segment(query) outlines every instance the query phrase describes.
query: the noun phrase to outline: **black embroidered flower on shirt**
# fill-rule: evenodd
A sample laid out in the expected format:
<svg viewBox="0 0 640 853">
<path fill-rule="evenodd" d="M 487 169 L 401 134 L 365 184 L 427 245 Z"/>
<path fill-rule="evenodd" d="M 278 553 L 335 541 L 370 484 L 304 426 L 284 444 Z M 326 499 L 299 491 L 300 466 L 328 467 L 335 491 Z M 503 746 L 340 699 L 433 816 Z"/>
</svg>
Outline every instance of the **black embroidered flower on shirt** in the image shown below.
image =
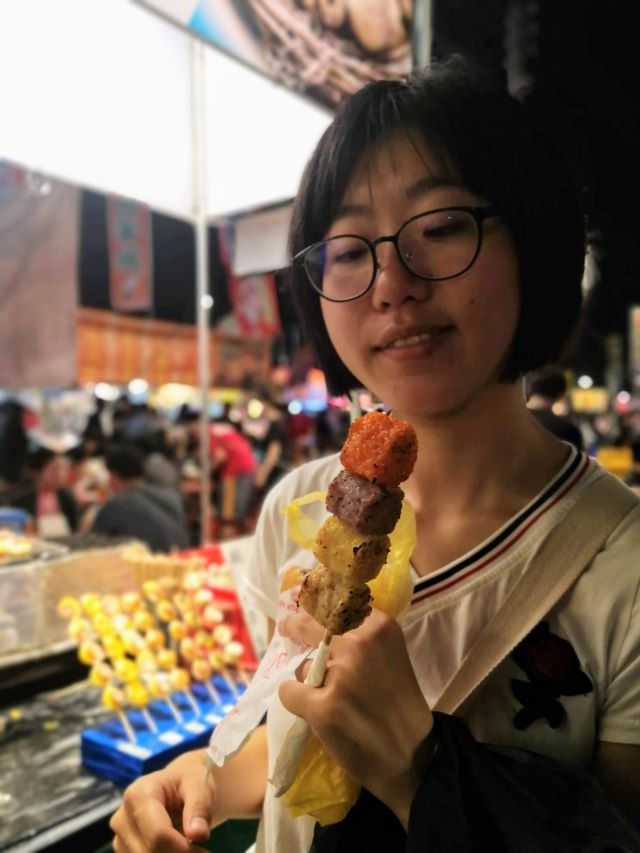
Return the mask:
<svg viewBox="0 0 640 853">
<path fill-rule="evenodd" d="M 566 640 L 550 632 L 548 623 L 544 620 L 532 630 L 512 653 L 512 658 L 528 677 L 530 682 L 512 679 L 511 686 L 514 697 L 524 706 L 515 714 L 513 722 L 517 729 L 524 730 L 538 719 L 545 718 L 552 729 L 558 728 L 566 717 L 565 709 L 558 700 L 559 696 L 571 696 L 589 693 L 594 689 L 590 678 L 581 670 L 580 662 L 571 644 Z"/>
</svg>

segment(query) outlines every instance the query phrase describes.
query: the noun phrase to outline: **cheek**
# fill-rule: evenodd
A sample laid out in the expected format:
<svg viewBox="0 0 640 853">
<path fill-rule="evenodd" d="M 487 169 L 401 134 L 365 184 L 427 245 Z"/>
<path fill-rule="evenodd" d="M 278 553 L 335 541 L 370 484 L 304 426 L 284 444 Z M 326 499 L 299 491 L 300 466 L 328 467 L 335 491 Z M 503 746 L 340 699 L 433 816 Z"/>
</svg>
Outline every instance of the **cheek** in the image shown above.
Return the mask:
<svg viewBox="0 0 640 853">
<path fill-rule="evenodd" d="M 356 317 L 357 312 L 356 303 L 335 304 L 324 300 L 321 306 L 326 329 L 332 343 L 341 359 L 347 358 L 351 348 L 349 344 L 354 342 L 354 329 L 358 327 L 359 321 Z"/>
<path fill-rule="evenodd" d="M 512 261 L 491 270 L 482 276 L 479 286 L 468 301 L 468 310 L 480 327 L 481 333 L 486 337 L 495 337 L 497 343 L 510 343 L 515 333 L 519 318 L 520 300 L 517 264 Z"/>
</svg>

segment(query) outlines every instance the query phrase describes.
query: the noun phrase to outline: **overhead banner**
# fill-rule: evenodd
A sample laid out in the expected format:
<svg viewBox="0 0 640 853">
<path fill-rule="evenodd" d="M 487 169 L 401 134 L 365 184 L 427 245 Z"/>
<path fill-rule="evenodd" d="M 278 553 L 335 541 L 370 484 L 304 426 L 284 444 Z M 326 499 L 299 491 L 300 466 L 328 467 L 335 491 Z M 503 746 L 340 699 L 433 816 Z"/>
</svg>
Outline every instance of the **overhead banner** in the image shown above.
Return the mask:
<svg viewBox="0 0 640 853">
<path fill-rule="evenodd" d="M 110 303 L 113 310 L 121 313 L 148 312 L 152 307 L 152 280 L 153 276 L 151 214 L 147 206 L 118 196 L 110 195 L 107 198 L 107 223 L 110 279 Z"/>
<path fill-rule="evenodd" d="M 78 189 L 0 160 L 0 388 L 12 389 L 35 388 L 60 388 L 72 385 L 76 379 L 75 318 L 77 291 Z"/>
<path fill-rule="evenodd" d="M 230 224 L 226 227 L 217 227 L 218 245 L 220 258 L 227 275 L 227 285 L 233 312 L 233 324 L 224 326 L 227 332 L 238 334 L 244 338 L 269 340 L 282 332 L 275 289 L 275 276 L 271 273 L 264 273 L 245 276 L 236 276 L 233 271 L 232 259 L 236 237 L 234 225 Z"/>
<path fill-rule="evenodd" d="M 412 63 L 413 0 L 354 0 L 335 2 L 300 0 L 249 0 L 241 4 L 228 0 L 137 0 L 142 4 L 192 32 L 233 57 L 294 90 L 333 108 L 344 98 L 372 80 L 397 77 L 409 71 Z"/>
</svg>

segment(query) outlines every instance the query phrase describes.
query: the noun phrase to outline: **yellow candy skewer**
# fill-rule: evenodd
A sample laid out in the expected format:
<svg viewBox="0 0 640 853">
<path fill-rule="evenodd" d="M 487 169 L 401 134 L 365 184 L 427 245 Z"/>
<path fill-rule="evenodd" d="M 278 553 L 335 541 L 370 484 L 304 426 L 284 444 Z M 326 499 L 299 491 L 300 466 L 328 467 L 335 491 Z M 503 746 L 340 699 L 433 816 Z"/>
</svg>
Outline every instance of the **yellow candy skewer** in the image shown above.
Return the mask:
<svg viewBox="0 0 640 853">
<path fill-rule="evenodd" d="M 244 648 L 240 642 L 236 640 L 232 640 L 225 645 L 222 651 L 222 656 L 225 663 L 233 668 L 239 679 L 245 687 L 249 685 L 250 681 L 245 671 L 240 667 L 239 662 L 243 652 Z"/>
<path fill-rule="evenodd" d="M 59 600 L 57 607 L 58 615 L 69 622 L 75 618 L 81 617 L 82 613 L 82 606 L 78 599 L 72 596 L 65 596 Z"/>
<path fill-rule="evenodd" d="M 212 667 L 208 662 L 200 659 L 193 661 L 191 668 L 191 672 L 194 679 L 205 686 L 214 704 L 220 705 L 222 704 L 220 695 L 211 681 L 212 673 Z"/>
<path fill-rule="evenodd" d="M 168 627 L 169 640 L 171 649 L 177 651 L 179 642 L 187 636 L 187 626 L 180 620 L 174 619 L 169 622 Z"/>
<path fill-rule="evenodd" d="M 178 723 L 182 724 L 184 721 L 182 714 L 173 702 L 170 695 L 171 691 L 168 675 L 163 674 L 152 676 L 147 679 L 147 685 L 150 695 L 155 699 L 161 699 L 166 702 L 175 718 Z"/>
<path fill-rule="evenodd" d="M 177 692 L 182 692 L 186 697 L 196 716 L 200 716 L 202 712 L 189 688 L 189 674 L 187 670 L 181 667 L 175 667 L 169 674 L 170 683 L 173 689 Z"/>
<path fill-rule="evenodd" d="M 104 661 L 97 661 L 92 664 L 89 674 L 89 681 L 94 686 L 104 688 L 113 680 L 115 674 L 110 665 Z"/>
<path fill-rule="evenodd" d="M 137 679 L 128 683 L 126 689 L 129 702 L 141 712 L 148 726 L 154 734 L 158 734 L 158 729 L 146 706 L 149 701 L 149 693 L 144 685 L 141 681 Z"/>
<path fill-rule="evenodd" d="M 137 662 L 127 658 L 120 658 L 115 663 L 115 674 L 125 685 L 126 695 L 130 704 L 140 710 L 148 726 L 155 735 L 158 731 L 157 726 L 146 708 L 149 701 L 149 693 L 140 679 L 141 673 Z"/>
<path fill-rule="evenodd" d="M 219 674 L 235 697 L 239 699 L 239 694 L 235 683 L 230 676 L 230 674 L 219 651 L 213 650 L 209 654 L 209 661 L 214 671 Z"/>
<path fill-rule="evenodd" d="M 104 689 L 102 695 L 102 701 L 105 706 L 111 710 L 116 712 L 121 723 L 129 739 L 132 743 L 136 742 L 135 733 L 131 725 L 123 712 L 124 698 L 124 694 L 121 689 L 111 685 L 107 685 Z"/>
</svg>

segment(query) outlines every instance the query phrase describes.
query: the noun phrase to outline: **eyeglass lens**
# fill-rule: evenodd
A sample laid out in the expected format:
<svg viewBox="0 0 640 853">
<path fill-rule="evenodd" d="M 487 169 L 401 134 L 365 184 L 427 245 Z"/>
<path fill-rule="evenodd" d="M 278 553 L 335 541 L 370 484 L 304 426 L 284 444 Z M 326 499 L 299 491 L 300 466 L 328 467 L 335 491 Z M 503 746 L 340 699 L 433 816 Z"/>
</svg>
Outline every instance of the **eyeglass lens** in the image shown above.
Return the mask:
<svg viewBox="0 0 640 853">
<path fill-rule="evenodd" d="M 474 259 L 479 245 L 479 230 L 475 217 L 467 211 L 446 210 L 423 215 L 406 223 L 397 234 L 397 249 L 404 263 L 415 275 L 427 279 L 440 279 L 453 277 L 467 269 Z M 366 291 L 373 279 L 375 272 L 375 261 L 372 249 L 365 239 L 354 236 L 338 236 L 316 245 L 305 255 L 305 267 L 312 284 L 328 298 L 336 300 L 350 299 Z"/>
</svg>

